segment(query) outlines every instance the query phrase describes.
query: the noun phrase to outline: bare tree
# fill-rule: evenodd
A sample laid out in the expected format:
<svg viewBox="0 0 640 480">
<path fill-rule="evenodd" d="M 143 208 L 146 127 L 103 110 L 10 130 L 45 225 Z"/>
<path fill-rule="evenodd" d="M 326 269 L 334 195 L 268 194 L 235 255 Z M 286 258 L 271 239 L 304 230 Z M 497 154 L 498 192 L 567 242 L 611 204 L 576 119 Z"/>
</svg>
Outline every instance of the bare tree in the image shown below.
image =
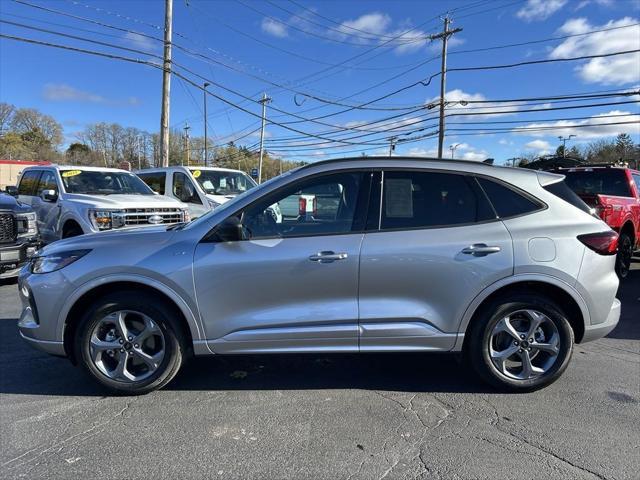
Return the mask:
<svg viewBox="0 0 640 480">
<path fill-rule="evenodd" d="M 15 111 L 15 107 L 11 104 L 5 103 L 0 102 L 0 135 L 4 134 L 8 129 L 13 117 Z"/>
</svg>

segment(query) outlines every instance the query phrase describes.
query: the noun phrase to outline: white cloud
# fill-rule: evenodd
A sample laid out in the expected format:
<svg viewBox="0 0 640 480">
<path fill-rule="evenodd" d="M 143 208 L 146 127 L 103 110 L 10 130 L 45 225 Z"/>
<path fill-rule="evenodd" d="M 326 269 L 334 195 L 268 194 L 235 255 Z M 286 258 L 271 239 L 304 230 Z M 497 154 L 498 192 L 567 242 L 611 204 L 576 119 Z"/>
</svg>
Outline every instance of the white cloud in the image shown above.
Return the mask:
<svg viewBox="0 0 640 480">
<path fill-rule="evenodd" d="M 101 95 L 79 89 L 63 83 L 60 84 L 48 83 L 43 86 L 42 96 L 45 100 L 55 102 L 70 102 L 91 103 L 113 105 L 125 105 L 136 106 L 141 104 L 140 98 L 134 97 L 129 97 L 123 100 L 110 99 Z"/>
<path fill-rule="evenodd" d="M 375 12 L 365 14 L 353 20 L 349 20 L 341 23 L 342 24 L 336 28 L 339 30 L 346 36 L 352 35 L 356 33 L 361 36 L 367 36 L 367 32 L 373 36 L 385 34 L 391 23 L 391 17 L 385 13 Z"/>
<path fill-rule="evenodd" d="M 611 0 L 583 0 L 576 6 L 575 11 L 577 11 L 589 5 L 590 4 L 594 3 L 599 6 L 605 7 L 609 7 L 613 5 L 615 1 Z"/>
<path fill-rule="evenodd" d="M 125 41 L 131 45 L 132 47 L 146 52 L 153 53 L 159 51 L 162 43 L 156 42 L 151 38 L 132 32 L 127 32 L 124 36 Z"/>
<path fill-rule="evenodd" d="M 495 103 L 470 103 L 466 105 L 454 102 L 475 101 L 485 101 L 486 97 L 480 93 L 469 93 L 459 89 L 455 89 L 445 93 L 445 102 L 452 102 L 454 103 L 446 106 L 448 114 L 455 114 L 474 113 L 473 118 L 485 118 L 489 115 L 493 117 L 508 115 L 515 115 L 519 107 L 511 104 Z M 438 96 L 426 101 L 427 105 L 439 105 L 440 97 Z M 466 116 L 459 116 L 458 119 L 471 118 Z"/>
<path fill-rule="evenodd" d="M 536 137 L 543 137 L 551 135 L 568 137 L 570 135 L 576 135 L 579 139 L 584 140 L 594 139 L 614 136 L 620 133 L 628 133 L 632 135 L 640 135 L 640 125 L 637 123 L 631 124 L 615 125 L 615 123 L 622 122 L 638 122 L 640 119 L 640 114 L 633 112 L 614 110 L 609 112 L 593 115 L 590 119 L 578 121 L 561 120 L 553 123 L 532 123 L 512 129 L 514 133 Z M 534 132 L 528 131 L 523 129 L 541 128 L 543 126 L 545 130 Z M 621 117 L 617 115 L 633 115 L 631 116 Z"/>
<path fill-rule="evenodd" d="M 465 143 L 453 144 L 453 145 L 457 145 L 455 152 L 455 159 L 459 159 L 477 161 L 483 161 L 490 155 L 484 150 L 479 150 Z M 411 147 L 404 155 L 409 156 L 413 156 L 437 158 L 437 149 L 433 148 Z M 447 145 L 444 150 L 443 155 L 444 159 L 451 159 L 451 154 L 450 145 Z"/>
<path fill-rule="evenodd" d="M 542 155 L 546 155 L 552 152 L 552 147 L 549 142 L 542 140 L 534 140 L 525 144 L 525 148 L 529 150 L 534 150 L 537 154 Z"/>
<path fill-rule="evenodd" d="M 516 14 L 517 17 L 528 22 L 545 20 L 559 10 L 566 4 L 568 0 L 527 0 L 527 2 Z"/>
<path fill-rule="evenodd" d="M 264 17 L 261 23 L 261 27 L 262 31 L 268 34 L 279 38 L 283 38 L 288 36 L 287 26 L 282 23 L 270 18 Z"/>
<path fill-rule="evenodd" d="M 577 37 L 568 38 L 550 52 L 550 58 L 556 59 L 579 56 L 598 55 L 640 48 L 640 26 L 636 26 L 618 29 Z M 636 82 L 640 79 L 640 53 L 631 54 L 602 58 L 595 58 L 578 65 L 575 69 L 581 79 L 588 83 L 611 84 L 618 85 Z M 638 23 L 638 18 L 625 17 L 617 21 L 612 20 L 603 25 L 593 25 L 585 18 L 568 19 L 558 32 L 563 35 L 570 35 L 579 34 L 595 30 L 600 30 Z"/>
<path fill-rule="evenodd" d="M 428 149 L 417 147 L 412 147 L 407 151 L 405 155 L 409 156 L 430 157 L 437 157 L 437 149 Z"/>
</svg>

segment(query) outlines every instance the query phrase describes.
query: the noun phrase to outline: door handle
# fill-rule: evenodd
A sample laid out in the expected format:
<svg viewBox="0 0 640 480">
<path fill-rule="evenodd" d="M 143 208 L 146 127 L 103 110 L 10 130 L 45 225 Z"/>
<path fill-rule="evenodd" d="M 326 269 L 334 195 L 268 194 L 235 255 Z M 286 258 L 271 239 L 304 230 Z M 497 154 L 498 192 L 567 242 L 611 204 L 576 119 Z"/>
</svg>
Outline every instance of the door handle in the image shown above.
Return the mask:
<svg viewBox="0 0 640 480">
<path fill-rule="evenodd" d="M 309 260 L 320 263 L 331 263 L 337 260 L 343 260 L 347 258 L 349 254 L 342 252 L 344 253 L 336 253 L 332 251 L 321 251 L 316 254 L 309 256 Z"/>
<path fill-rule="evenodd" d="M 463 254 L 467 254 L 479 257 L 488 255 L 493 253 L 497 253 L 501 251 L 501 247 L 497 246 L 488 246 L 483 243 L 478 243 L 465 248 L 461 251 Z"/>
</svg>

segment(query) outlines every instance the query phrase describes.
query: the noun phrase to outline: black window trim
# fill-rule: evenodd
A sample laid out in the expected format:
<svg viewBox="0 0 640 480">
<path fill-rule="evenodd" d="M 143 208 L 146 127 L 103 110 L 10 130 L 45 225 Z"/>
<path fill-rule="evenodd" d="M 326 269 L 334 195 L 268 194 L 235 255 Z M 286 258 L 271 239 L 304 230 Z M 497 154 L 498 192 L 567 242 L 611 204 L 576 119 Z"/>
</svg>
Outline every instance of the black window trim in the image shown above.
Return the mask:
<svg viewBox="0 0 640 480">
<path fill-rule="evenodd" d="M 35 196 L 39 196 L 38 192 L 40 189 L 40 185 L 42 181 L 43 176 L 48 173 L 52 175 L 56 188 L 55 189 L 57 193 L 60 193 L 60 189 L 57 176 L 56 176 L 54 171 L 50 170 L 42 169 L 40 175 L 36 184 L 35 195 Z"/>
<path fill-rule="evenodd" d="M 293 235 L 285 237 L 274 236 L 266 237 L 261 237 L 255 241 L 272 240 L 273 239 L 284 240 L 298 238 L 313 238 L 331 236 L 341 236 L 367 233 L 367 223 L 371 198 L 373 175 L 377 169 L 374 168 L 350 168 L 336 170 L 319 172 L 315 174 L 296 179 L 274 190 L 266 195 L 269 197 L 276 196 L 281 191 L 291 186 L 292 184 L 324 176 L 347 173 L 361 173 L 363 176 L 363 182 L 360 188 L 365 188 L 369 191 L 365 197 L 367 203 L 361 207 L 360 211 L 364 213 L 364 220 L 360 229 L 336 233 L 324 233 L 309 235 Z M 251 202 L 227 215 L 215 226 L 208 231 L 198 243 L 230 243 L 228 242 L 220 242 L 217 238 L 215 234 L 217 227 L 227 219 L 237 215 L 241 212 L 251 207 L 265 198 L 265 196 L 260 196 Z M 238 242 L 254 241 L 253 239 L 238 240 Z"/>
<path fill-rule="evenodd" d="M 497 178 L 486 175 L 477 174 L 473 174 L 476 178 L 481 177 L 489 181 L 492 181 L 501 185 L 506 188 L 511 190 L 520 195 L 539 205 L 538 209 L 520 214 L 502 217 L 498 215 L 496 210 L 488 195 L 484 190 L 479 182 L 477 182 L 479 186 L 482 190 L 497 216 L 497 219 L 502 220 L 506 220 L 518 218 L 540 212 L 549 209 L 548 204 L 531 194 L 514 185 Z"/>
</svg>

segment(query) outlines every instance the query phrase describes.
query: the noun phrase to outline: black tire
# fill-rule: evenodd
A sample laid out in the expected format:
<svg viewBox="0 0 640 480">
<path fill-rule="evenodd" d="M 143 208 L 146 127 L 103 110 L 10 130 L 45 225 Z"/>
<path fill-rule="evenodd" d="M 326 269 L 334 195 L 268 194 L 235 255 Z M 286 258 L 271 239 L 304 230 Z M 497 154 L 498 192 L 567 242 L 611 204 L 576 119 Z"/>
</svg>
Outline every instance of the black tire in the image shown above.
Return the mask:
<svg viewBox="0 0 640 480">
<path fill-rule="evenodd" d="M 631 266 L 631 262 L 633 254 L 633 242 L 631 238 L 628 234 L 624 232 L 620 234 L 618 241 L 618 253 L 617 253 L 615 269 L 617 274 L 620 279 L 625 279 L 628 275 Z"/>
<path fill-rule="evenodd" d="M 561 308 L 554 302 L 541 296 L 525 293 L 513 294 L 497 299 L 482 309 L 473 320 L 465 335 L 465 356 L 482 379 L 499 390 L 514 392 L 529 392 L 545 387 L 557 380 L 568 366 L 572 354 L 574 342 L 574 332 Z M 546 372 L 536 377 L 528 379 L 515 379 L 502 373 L 494 365 L 490 356 L 490 344 L 492 332 L 497 323 L 510 314 L 525 309 L 535 310 L 545 315 L 555 326 L 560 340 L 559 351 L 555 360 Z"/>
<path fill-rule="evenodd" d="M 84 233 L 80 227 L 76 224 L 72 224 L 64 228 L 62 238 L 69 238 L 77 236 L 83 235 Z"/>
<path fill-rule="evenodd" d="M 186 358 L 188 347 L 182 330 L 175 320 L 175 311 L 160 298 L 146 293 L 124 292 L 114 292 L 98 299 L 88 308 L 77 330 L 74 345 L 76 357 L 84 368 L 95 380 L 115 393 L 133 395 L 141 395 L 162 388 L 170 382 L 178 372 Z M 164 356 L 158 367 L 149 377 L 139 381 L 121 381 L 110 378 L 98 369 L 91 358 L 90 347 L 91 332 L 102 319 L 111 313 L 121 310 L 128 310 L 140 312 L 150 317 L 160 329 L 164 338 Z"/>
</svg>

